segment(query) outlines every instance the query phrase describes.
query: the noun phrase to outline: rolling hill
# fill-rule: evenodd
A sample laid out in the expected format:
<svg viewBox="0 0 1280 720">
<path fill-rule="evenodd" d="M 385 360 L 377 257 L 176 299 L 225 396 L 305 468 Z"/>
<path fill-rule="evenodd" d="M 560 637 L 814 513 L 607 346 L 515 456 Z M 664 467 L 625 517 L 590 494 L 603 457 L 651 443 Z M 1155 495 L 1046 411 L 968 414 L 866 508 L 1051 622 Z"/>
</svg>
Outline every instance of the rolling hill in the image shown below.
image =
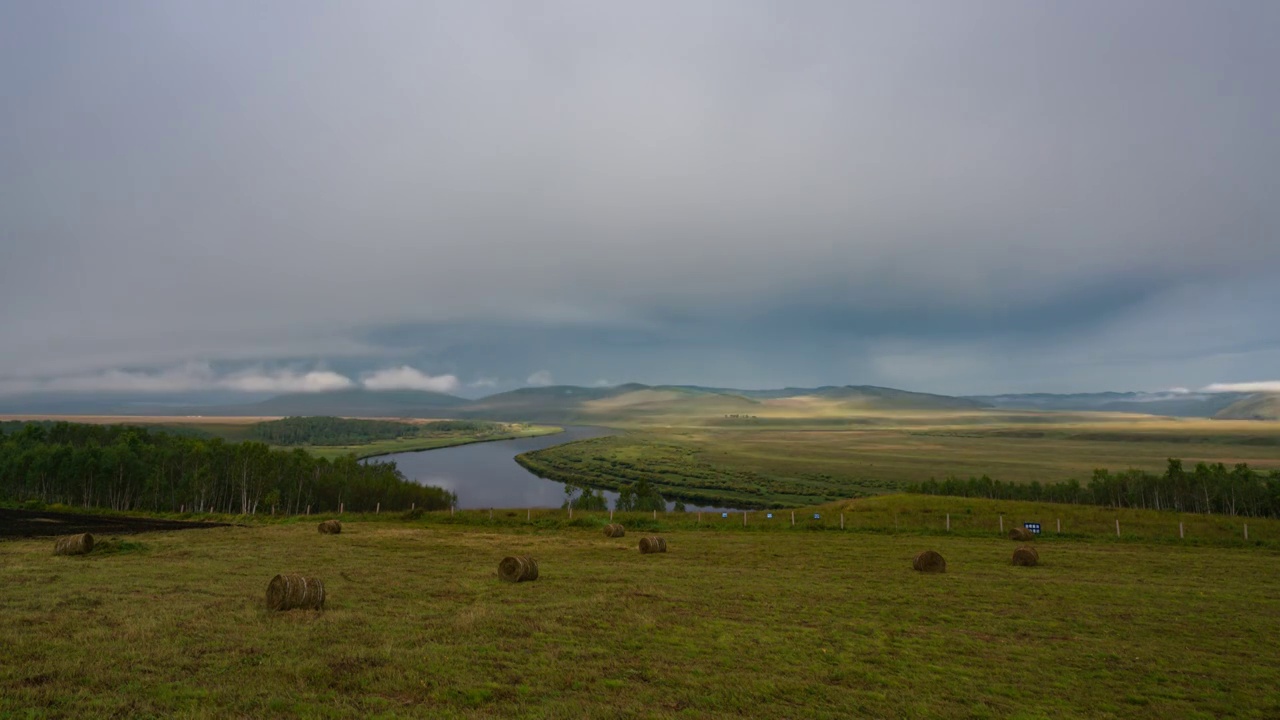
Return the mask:
<svg viewBox="0 0 1280 720">
<path fill-rule="evenodd" d="M 1211 417 L 1238 401 L 1248 397 L 1245 393 L 1121 392 L 1054 394 L 1048 393 L 1011 394 L 967 397 L 999 408 L 1051 411 L 1075 411 L 1120 412 L 1178 417 Z"/>
<path fill-rule="evenodd" d="M 1280 420 L 1280 393 L 1258 393 L 1239 400 L 1218 412 L 1213 417 L 1217 419 L 1246 420 Z"/>
<path fill-rule="evenodd" d="M 440 417 L 456 415 L 459 409 L 469 404 L 465 399 L 442 393 L 413 390 L 377 391 L 361 389 L 352 389 L 315 393 L 294 393 L 276 396 L 257 403 L 204 410 L 203 415 L 224 414 L 270 416 L 321 416 L 398 417 Z"/>
</svg>

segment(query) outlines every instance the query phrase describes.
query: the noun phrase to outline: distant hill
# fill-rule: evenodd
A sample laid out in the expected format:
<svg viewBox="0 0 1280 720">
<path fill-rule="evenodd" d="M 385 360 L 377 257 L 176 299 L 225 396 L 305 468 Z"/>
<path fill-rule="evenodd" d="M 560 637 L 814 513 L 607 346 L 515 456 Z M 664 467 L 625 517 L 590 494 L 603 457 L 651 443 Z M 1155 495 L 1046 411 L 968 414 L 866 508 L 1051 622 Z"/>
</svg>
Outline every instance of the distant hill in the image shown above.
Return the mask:
<svg viewBox="0 0 1280 720">
<path fill-rule="evenodd" d="M 1267 420 L 1280 420 L 1280 393 L 1258 393 L 1238 400 L 1212 416 L 1216 419 Z"/>
<path fill-rule="evenodd" d="M 413 390 L 375 391 L 362 389 L 352 389 L 314 393 L 295 393 L 277 396 L 257 403 L 220 409 L 229 411 L 221 414 L 276 416 L 326 416 L 393 417 L 438 417 L 456 414 L 458 409 L 469 403 L 465 399 L 443 393 Z"/>
<path fill-rule="evenodd" d="M 973 396 L 969 398 L 999 408 L 1012 409 L 1120 412 L 1183 417 L 1213 417 L 1219 412 L 1248 395 L 1241 393 L 1185 393 L 1104 392 L 1100 393 L 1054 394 L 1043 393 Z"/>
<path fill-rule="evenodd" d="M 726 415 L 790 416 L 835 415 L 873 410 L 970 410 L 988 407 L 974 400 L 870 386 L 830 386 L 815 388 L 789 388 L 777 390 L 744 390 L 725 388 L 673 385 L 650 386 L 634 383 L 607 388 L 590 388 L 567 386 L 522 389 L 482 398 L 461 411 L 467 417 L 501 418 L 548 422 L 600 422 L 615 419 L 670 417 L 716 417 Z"/>
</svg>

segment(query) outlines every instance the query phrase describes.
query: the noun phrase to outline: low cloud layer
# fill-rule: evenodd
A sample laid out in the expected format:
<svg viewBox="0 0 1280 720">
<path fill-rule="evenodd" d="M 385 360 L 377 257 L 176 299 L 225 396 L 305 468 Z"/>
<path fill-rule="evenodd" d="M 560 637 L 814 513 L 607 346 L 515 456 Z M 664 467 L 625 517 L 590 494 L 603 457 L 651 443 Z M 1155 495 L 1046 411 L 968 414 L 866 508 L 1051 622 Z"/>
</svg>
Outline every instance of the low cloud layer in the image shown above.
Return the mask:
<svg viewBox="0 0 1280 720">
<path fill-rule="evenodd" d="M 576 385 L 599 379 L 761 386 L 872 383 L 956 393 L 1019 390 L 1152 389 L 1270 375 L 1280 360 L 1280 331 L 1272 320 L 1280 283 L 1280 134 L 1280 89 L 1270 69 L 1280 65 L 1280 4 L 1170 0 L 1100 3 L 803 2 L 585 3 L 551 0 L 540 4 L 436 3 L 123 3 L 97 7 L 41 2 L 0 4 L 0 308 L 0 386 L 164 386 L 178 367 L 295 369 L 246 375 L 239 387 L 309 389 L 389 382 L 439 388 L 443 377 L 492 379 L 497 389 L 522 384 L 534 367 Z"/>
<path fill-rule="evenodd" d="M 401 366 L 399 367 L 376 371 L 361 380 L 363 387 L 370 390 L 419 390 L 446 393 L 452 393 L 461 386 L 457 377 L 453 375 L 430 376 L 412 367 Z"/>
<path fill-rule="evenodd" d="M 431 376 L 408 365 L 366 373 L 358 382 L 343 374 L 328 370 L 311 370 L 247 368 L 229 372 L 219 372 L 207 364 L 193 363 L 186 365 L 152 371 L 131 371 L 111 370 L 97 373 L 50 378 L 6 381 L 0 384 L 0 395 L 35 393 L 124 393 L 145 394 L 215 391 L 264 394 L 289 393 L 311 393 L 360 388 L 376 391 L 393 390 L 424 390 L 451 394 L 462 385 L 454 375 Z"/>
<path fill-rule="evenodd" d="M 527 385 L 536 387 L 543 386 L 551 386 L 554 382 L 553 377 L 549 371 L 545 370 L 540 370 L 529 375 L 525 381 Z"/>
<path fill-rule="evenodd" d="M 1230 392 L 1253 393 L 1265 392 L 1268 393 L 1280 393 L 1280 380 L 1268 381 L 1233 383 L 1214 383 L 1205 387 L 1202 391 L 1211 393 Z"/>
</svg>

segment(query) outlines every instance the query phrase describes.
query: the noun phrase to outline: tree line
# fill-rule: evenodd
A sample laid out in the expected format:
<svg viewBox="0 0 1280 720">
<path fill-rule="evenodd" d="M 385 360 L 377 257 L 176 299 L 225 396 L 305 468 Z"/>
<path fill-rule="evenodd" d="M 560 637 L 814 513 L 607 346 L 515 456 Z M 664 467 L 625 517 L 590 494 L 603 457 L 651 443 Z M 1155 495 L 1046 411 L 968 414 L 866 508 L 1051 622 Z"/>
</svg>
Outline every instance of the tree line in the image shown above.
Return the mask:
<svg viewBox="0 0 1280 720">
<path fill-rule="evenodd" d="M 666 500 L 655 486 L 649 483 L 647 479 L 642 478 L 635 483 L 619 485 L 618 490 L 618 497 L 614 502 L 614 510 L 619 512 L 634 511 L 666 511 Z M 608 511 L 608 502 L 602 490 L 565 483 L 566 500 L 561 504 L 564 509 L 571 508 L 586 511 Z M 684 502 L 676 501 L 673 506 L 675 512 L 685 512 Z"/>
<path fill-rule="evenodd" d="M 390 440 L 418 433 L 417 426 L 403 422 L 376 420 L 350 419 L 320 416 L 316 417 L 289 417 L 278 420 L 256 423 L 250 427 L 248 434 L 251 439 L 278 446 L 315 445 L 345 445 L 364 444 L 380 440 Z"/>
<path fill-rule="evenodd" d="M 251 439 L 278 446 L 334 446 L 366 444 L 382 440 L 462 433 L 481 435 L 501 431 L 502 425 L 489 422 L 460 420 L 443 420 L 424 423 L 410 423 L 382 420 L 353 419 L 324 416 L 309 417 L 289 417 L 278 420 L 256 423 L 250 427 L 248 434 Z"/>
<path fill-rule="evenodd" d="M 126 425 L 92 425 L 59 422 L 0 427 L 0 500 L 15 502 L 33 501 L 118 510 L 221 512 L 234 514 L 332 512 L 342 507 L 347 511 L 400 510 L 415 506 L 429 510 L 447 508 L 457 500 L 453 493 L 407 480 L 392 462 L 358 462 L 353 454 L 330 460 L 311 456 L 301 449 L 279 450 L 257 441 L 233 443 L 217 438 L 188 437 Z"/>
<path fill-rule="evenodd" d="M 1264 473 L 1241 463 L 1229 469 L 1222 463 L 1197 463 L 1193 469 L 1187 470 L 1180 459 L 1169 459 L 1163 474 L 1134 469 L 1114 473 L 1105 469 L 1097 469 L 1084 485 L 1074 479 L 1056 483 L 1003 483 L 985 476 L 964 480 L 951 476 L 942 481 L 932 480 L 909 487 L 911 491 L 925 494 L 1086 504 L 1120 508 L 1135 508 L 1262 517 L 1280 517 L 1280 469 Z"/>
</svg>

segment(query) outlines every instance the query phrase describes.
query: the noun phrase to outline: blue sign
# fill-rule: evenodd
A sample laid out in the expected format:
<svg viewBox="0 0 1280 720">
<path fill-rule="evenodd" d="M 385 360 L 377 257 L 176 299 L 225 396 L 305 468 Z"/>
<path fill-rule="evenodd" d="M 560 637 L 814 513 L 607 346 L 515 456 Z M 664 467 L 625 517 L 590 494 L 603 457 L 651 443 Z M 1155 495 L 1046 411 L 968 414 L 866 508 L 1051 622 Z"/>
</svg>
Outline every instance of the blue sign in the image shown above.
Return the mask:
<svg viewBox="0 0 1280 720">
<path fill-rule="evenodd" d="M 728 517 L 728 513 L 726 512 L 722 512 L 722 518 L 726 518 Z"/>
<path fill-rule="evenodd" d="M 820 514 L 816 513 L 813 516 L 814 519 L 820 519 Z"/>
<path fill-rule="evenodd" d="M 771 513 L 767 513 L 767 517 L 768 519 L 772 519 L 773 518 L 773 514 Z"/>
<path fill-rule="evenodd" d="M 1031 523 L 1027 522 L 1029 523 L 1024 523 L 1024 527 L 1030 531 L 1035 534 L 1041 534 L 1041 525 L 1038 523 Z"/>
</svg>

